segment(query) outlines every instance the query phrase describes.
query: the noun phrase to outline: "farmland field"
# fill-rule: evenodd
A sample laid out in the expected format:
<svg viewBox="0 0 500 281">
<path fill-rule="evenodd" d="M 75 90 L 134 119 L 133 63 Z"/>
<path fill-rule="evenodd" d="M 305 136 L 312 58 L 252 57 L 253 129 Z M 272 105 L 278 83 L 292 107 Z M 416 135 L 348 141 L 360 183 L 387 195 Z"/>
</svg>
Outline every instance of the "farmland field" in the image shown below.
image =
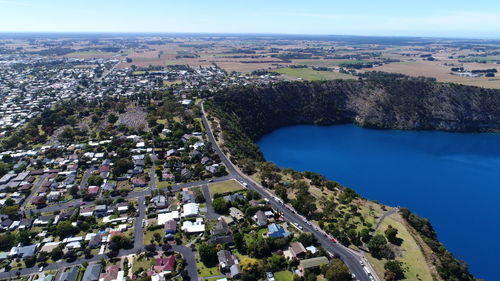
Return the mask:
<svg viewBox="0 0 500 281">
<path fill-rule="evenodd" d="M 275 71 L 282 74 L 288 78 L 300 78 L 306 80 L 312 81 L 319 80 L 324 80 L 347 79 L 356 79 L 354 76 L 346 74 L 330 71 L 317 71 L 310 68 L 282 68 Z"/>
</svg>

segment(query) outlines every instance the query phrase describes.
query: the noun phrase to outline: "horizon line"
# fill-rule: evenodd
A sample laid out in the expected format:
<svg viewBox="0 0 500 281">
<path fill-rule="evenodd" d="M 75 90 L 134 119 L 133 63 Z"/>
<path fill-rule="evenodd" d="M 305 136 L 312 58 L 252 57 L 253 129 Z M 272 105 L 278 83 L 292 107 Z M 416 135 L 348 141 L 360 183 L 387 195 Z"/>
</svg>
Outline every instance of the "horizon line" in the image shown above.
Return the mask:
<svg viewBox="0 0 500 281">
<path fill-rule="evenodd" d="M 109 34 L 138 35 L 142 34 L 149 35 L 167 35 L 165 34 L 174 35 L 210 35 L 229 36 L 242 35 L 265 36 L 307 36 L 340 37 L 365 37 L 388 38 L 397 38 L 420 39 L 444 39 L 451 40 L 449 39 L 460 40 L 500 40 L 500 36 L 467 37 L 467 36 L 462 37 L 452 36 L 440 36 L 430 35 L 426 36 L 422 35 L 370 35 L 348 34 L 325 34 L 317 33 L 319 34 L 309 33 L 271 33 L 249 32 L 240 32 L 236 33 L 232 32 L 194 32 L 172 31 L 137 31 L 133 32 L 123 31 L 0 31 L 0 34 L 79 34 L 102 34 L 104 35 Z"/>
</svg>

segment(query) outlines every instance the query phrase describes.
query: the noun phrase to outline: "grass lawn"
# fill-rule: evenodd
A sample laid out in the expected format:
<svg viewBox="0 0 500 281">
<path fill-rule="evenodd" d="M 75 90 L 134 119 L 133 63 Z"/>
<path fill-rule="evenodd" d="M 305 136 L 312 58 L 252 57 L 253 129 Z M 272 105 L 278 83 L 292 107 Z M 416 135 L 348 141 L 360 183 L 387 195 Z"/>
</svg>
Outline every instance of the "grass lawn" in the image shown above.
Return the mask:
<svg viewBox="0 0 500 281">
<path fill-rule="evenodd" d="M 355 79 L 355 77 L 351 75 L 336 72 L 328 71 L 317 71 L 310 68 L 283 68 L 275 70 L 277 72 L 293 78 L 300 78 L 311 81 L 318 80 L 324 80 L 345 79 Z"/>
<path fill-rule="evenodd" d="M 400 216 L 399 214 L 394 214 L 384 219 L 376 234 L 383 234 L 383 231 L 390 225 L 398 229 L 397 237 L 403 239 L 400 249 L 401 249 L 402 256 L 397 258 L 397 260 L 401 261 L 408 267 L 408 271 L 405 274 L 405 280 L 433 280 L 429 267 L 425 262 L 425 258 L 419 246 L 413 237 L 399 220 Z M 381 260 L 374 259 L 369 254 L 367 256 L 377 272 L 379 276 L 383 276 L 384 271 L 383 267 L 386 261 L 385 259 Z"/>
<path fill-rule="evenodd" d="M 196 257 L 196 266 L 198 271 L 198 275 L 201 277 L 207 277 L 219 275 L 221 274 L 218 268 L 217 264 L 213 267 L 208 267 L 202 262 L 201 261 L 198 255 Z"/>
<path fill-rule="evenodd" d="M 157 177 L 156 180 L 156 187 L 160 189 L 163 189 L 173 185 L 173 183 L 168 181 L 159 181 Z"/>
<path fill-rule="evenodd" d="M 143 260 L 138 261 L 136 256 L 133 261 L 133 266 L 132 264 L 131 272 L 134 272 L 138 270 L 138 269 L 142 267 L 145 271 L 146 270 L 152 266 L 152 262 L 146 258 L 141 259 Z"/>
<path fill-rule="evenodd" d="M 184 81 L 181 80 L 169 81 L 164 80 L 163 83 L 164 86 L 170 86 L 178 84 L 180 84 Z"/>
<path fill-rule="evenodd" d="M 243 186 L 236 181 L 234 180 L 229 180 L 225 181 L 216 183 L 213 183 L 209 185 L 209 191 L 212 198 L 214 194 L 239 191 L 243 189 Z"/>
<path fill-rule="evenodd" d="M 289 271 L 279 271 L 281 272 L 276 272 L 274 273 L 275 279 L 277 281 L 291 281 L 293 277 L 293 273 Z"/>
<path fill-rule="evenodd" d="M 151 243 L 151 240 L 154 239 L 154 233 L 159 233 L 162 237 L 163 239 L 164 235 L 164 230 L 162 229 L 157 229 L 159 230 L 149 231 L 145 231 L 144 236 L 144 241 L 146 245 Z"/>
</svg>

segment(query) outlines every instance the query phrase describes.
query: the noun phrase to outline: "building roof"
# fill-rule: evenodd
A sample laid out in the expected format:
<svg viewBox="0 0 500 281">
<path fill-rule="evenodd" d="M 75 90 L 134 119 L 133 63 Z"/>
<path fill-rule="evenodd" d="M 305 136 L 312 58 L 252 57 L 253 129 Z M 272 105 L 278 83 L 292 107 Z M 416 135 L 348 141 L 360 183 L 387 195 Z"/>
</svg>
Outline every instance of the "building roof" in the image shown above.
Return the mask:
<svg viewBox="0 0 500 281">
<path fill-rule="evenodd" d="M 224 268 L 230 267 L 235 264 L 235 258 L 230 251 L 226 250 L 221 250 L 217 252 L 218 261 L 220 266 Z"/>
<path fill-rule="evenodd" d="M 73 266 L 61 274 L 57 280 L 58 281 L 76 281 L 79 271 L 79 266 Z"/>
<path fill-rule="evenodd" d="M 166 258 L 159 258 L 155 260 L 154 270 L 157 272 L 166 271 L 173 271 L 175 267 L 176 261 L 175 257 L 176 256 L 172 255 Z"/>
<path fill-rule="evenodd" d="M 184 217 L 197 216 L 199 212 L 199 208 L 197 203 L 186 203 L 188 204 L 184 204 L 182 208 L 182 212 L 181 217 Z"/>
<path fill-rule="evenodd" d="M 301 242 L 295 241 L 296 242 L 291 242 L 290 245 L 289 249 L 293 256 L 295 256 L 295 257 L 299 255 L 307 253 L 306 252 L 306 250 Z"/>
<path fill-rule="evenodd" d="M 270 236 L 276 238 L 283 237 L 287 237 L 290 233 L 285 231 L 283 227 L 277 224 L 273 224 L 275 223 L 268 225 L 268 229 L 269 233 Z"/>
<path fill-rule="evenodd" d="M 100 273 L 102 269 L 102 265 L 98 263 L 94 263 L 96 264 L 90 264 L 87 268 L 83 276 L 82 281 L 98 281 L 99 279 Z"/>
<path fill-rule="evenodd" d="M 179 218 L 179 212 L 177 211 L 173 211 L 171 212 L 158 214 L 157 223 L 159 225 L 164 225 L 167 221 L 172 220 L 178 220 Z"/>
<path fill-rule="evenodd" d="M 100 276 L 99 280 L 102 281 L 109 281 L 117 279 L 119 270 L 120 270 L 119 266 L 115 265 L 112 265 L 107 267 L 105 272 L 100 274 Z"/>
<path fill-rule="evenodd" d="M 212 231 L 213 236 L 214 235 L 218 235 L 230 233 L 230 228 L 229 228 L 227 223 L 223 220 L 218 220 Z"/>
<path fill-rule="evenodd" d="M 200 221 L 197 220 L 196 222 L 186 221 L 183 222 L 182 227 L 181 229 L 186 232 L 189 233 L 195 233 L 204 232 L 205 230 L 205 225 L 202 220 Z"/>
<path fill-rule="evenodd" d="M 216 236 L 212 237 L 207 240 L 207 243 L 215 245 L 220 244 L 233 244 L 234 242 L 234 238 L 230 235 L 226 235 L 224 236 Z"/>
<path fill-rule="evenodd" d="M 299 266 L 300 267 L 304 269 L 318 267 L 323 264 L 328 264 L 329 262 L 329 261 L 326 257 L 322 256 L 321 257 L 317 257 L 303 260 L 300 261 Z"/>
</svg>

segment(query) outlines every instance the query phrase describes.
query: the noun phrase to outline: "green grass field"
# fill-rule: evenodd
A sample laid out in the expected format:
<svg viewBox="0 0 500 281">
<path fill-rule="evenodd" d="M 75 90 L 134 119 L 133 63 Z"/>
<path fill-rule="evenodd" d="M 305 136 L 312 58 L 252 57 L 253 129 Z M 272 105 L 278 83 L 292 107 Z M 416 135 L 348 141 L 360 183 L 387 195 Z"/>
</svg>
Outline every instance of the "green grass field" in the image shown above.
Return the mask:
<svg viewBox="0 0 500 281">
<path fill-rule="evenodd" d="M 197 254 L 196 259 L 196 266 L 200 277 L 205 277 L 216 276 L 221 274 L 219 270 L 217 265 L 213 267 L 208 267 L 202 262 L 201 261 L 199 256 Z"/>
<path fill-rule="evenodd" d="M 236 181 L 234 180 L 229 180 L 225 181 L 216 183 L 213 183 L 209 185 L 209 190 L 211 197 L 215 194 L 221 193 L 232 192 L 238 191 L 243 189 L 243 186 Z"/>
<path fill-rule="evenodd" d="M 305 80 L 313 81 L 322 80 L 348 79 L 356 79 L 354 76 L 346 74 L 336 72 L 328 71 L 317 71 L 310 68 L 283 68 L 275 70 L 275 71 L 289 77 L 294 78 L 301 78 Z"/>
<path fill-rule="evenodd" d="M 282 271 L 278 272 L 275 272 L 274 274 L 276 281 L 291 281 L 293 278 L 293 273 L 289 271 Z"/>
<path fill-rule="evenodd" d="M 408 267 L 408 271 L 405 274 L 405 280 L 433 280 L 431 273 L 428 266 L 425 262 L 425 258 L 418 244 L 401 222 L 391 217 L 396 215 L 392 215 L 385 218 L 377 232 L 377 234 L 382 234 L 387 228 L 390 225 L 398 229 L 397 237 L 403 239 L 403 242 L 401 246 L 402 256 L 397 258 L 397 260 L 401 261 Z M 371 263 L 375 268 L 379 276 L 383 276 L 384 270 L 385 259 L 380 260 L 372 258 L 370 255 L 367 255 Z"/>
</svg>

